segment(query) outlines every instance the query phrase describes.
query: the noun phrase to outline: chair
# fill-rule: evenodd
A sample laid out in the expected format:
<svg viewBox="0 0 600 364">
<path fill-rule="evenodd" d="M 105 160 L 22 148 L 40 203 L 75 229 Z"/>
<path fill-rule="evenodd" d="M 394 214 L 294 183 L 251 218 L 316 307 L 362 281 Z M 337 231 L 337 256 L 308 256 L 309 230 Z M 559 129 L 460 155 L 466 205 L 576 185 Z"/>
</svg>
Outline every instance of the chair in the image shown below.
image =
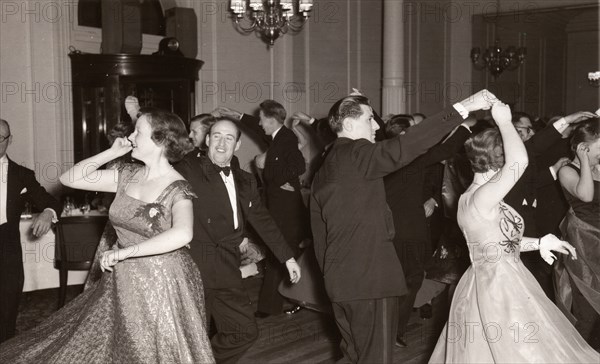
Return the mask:
<svg viewBox="0 0 600 364">
<path fill-rule="evenodd" d="M 62 217 L 56 225 L 56 238 L 54 267 L 59 270 L 59 279 L 60 283 L 58 308 L 63 307 L 65 303 L 69 270 L 90 270 L 94 259 L 95 253 L 106 224 L 108 216 L 93 216 L 85 215 L 83 216 L 74 216 Z"/>
</svg>

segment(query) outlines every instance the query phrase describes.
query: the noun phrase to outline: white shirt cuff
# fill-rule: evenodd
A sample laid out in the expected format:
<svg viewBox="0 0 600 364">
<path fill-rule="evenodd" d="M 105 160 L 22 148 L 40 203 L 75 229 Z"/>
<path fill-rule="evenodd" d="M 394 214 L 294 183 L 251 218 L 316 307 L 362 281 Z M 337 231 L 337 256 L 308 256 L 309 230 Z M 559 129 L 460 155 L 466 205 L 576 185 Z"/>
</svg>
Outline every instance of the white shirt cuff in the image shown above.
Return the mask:
<svg viewBox="0 0 600 364">
<path fill-rule="evenodd" d="M 558 132 L 561 133 L 570 125 L 566 122 L 566 120 L 564 117 L 553 123 L 553 125 Z"/>
<path fill-rule="evenodd" d="M 467 119 L 469 115 L 469 113 L 464 106 L 460 103 L 457 103 L 453 105 L 453 106 L 458 113 L 464 118 L 462 119 Z"/>
<path fill-rule="evenodd" d="M 552 165 L 551 167 L 550 165 L 549 169 L 552 176 L 555 181 L 557 180 L 557 174 Z"/>
<path fill-rule="evenodd" d="M 45 208 L 44 211 L 48 210 L 52 212 L 53 217 L 52 218 L 52 223 L 57 223 L 58 221 L 58 219 L 56 211 L 51 208 Z"/>
<path fill-rule="evenodd" d="M 311 125 L 317 120 L 315 118 L 311 118 L 309 121 L 309 125 Z"/>
</svg>

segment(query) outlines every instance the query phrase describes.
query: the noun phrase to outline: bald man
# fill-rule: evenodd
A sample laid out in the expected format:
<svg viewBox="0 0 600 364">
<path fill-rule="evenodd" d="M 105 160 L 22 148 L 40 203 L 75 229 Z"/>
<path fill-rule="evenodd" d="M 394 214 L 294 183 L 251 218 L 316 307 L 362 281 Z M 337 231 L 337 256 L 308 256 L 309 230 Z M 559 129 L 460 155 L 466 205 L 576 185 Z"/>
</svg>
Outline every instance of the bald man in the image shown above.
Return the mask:
<svg viewBox="0 0 600 364">
<path fill-rule="evenodd" d="M 20 296 L 23 288 L 24 276 L 22 255 L 19 226 L 21 214 L 26 200 L 30 200 L 36 208 L 43 211 L 32 224 L 32 231 L 35 236 L 45 235 L 62 210 L 60 203 L 45 190 L 36 179 L 33 171 L 17 164 L 8 158 L 6 152 L 12 141 L 10 127 L 7 121 L 0 119 L 0 298 L 0 343 L 14 336 Z"/>
</svg>

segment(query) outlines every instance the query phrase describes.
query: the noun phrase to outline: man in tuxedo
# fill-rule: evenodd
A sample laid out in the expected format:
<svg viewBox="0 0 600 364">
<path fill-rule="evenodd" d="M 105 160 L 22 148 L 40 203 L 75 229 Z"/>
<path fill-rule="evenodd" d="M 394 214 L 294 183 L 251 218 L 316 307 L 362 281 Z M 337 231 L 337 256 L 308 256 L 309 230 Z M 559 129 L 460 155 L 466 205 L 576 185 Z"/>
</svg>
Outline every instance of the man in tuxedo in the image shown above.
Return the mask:
<svg viewBox="0 0 600 364">
<path fill-rule="evenodd" d="M 36 236 L 41 236 L 47 233 L 53 221 L 57 221 L 57 216 L 62 211 L 60 203 L 43 188 L 36 179 L 33 171 L 17 164 L 8 158 L 6 153 L 8 146 L 12 141 L 10 127 L 7 121 L 0 119 L 0 298 L 0 343 L 14 336 L 19 303 L 24 283 L 24 276 L 22 255 L 19 226 L 21 213 L 26 199 L 31 200 L 37 209 L 43 210 L 32 224 L 32 233 Z"/>
<path fill-rule="evenodd" d="M 297 249 L 301 241 L 309 237 L 308 214 L 302 198 L 299 177 L 306 171 L 306 163 L 298 147 L 298 139 L 294 132 L 285 126 L 286 111 L 282 105 L 272 100 L 265 100 L 259 105 L 260 109 L 258 118 L 223 107 L 218 109 L 219 113 L 234 120 L 240 120 L 241 124 L 251 130 L 255 137 L 266 142 L 268 146 L 266 153 L 259 155 L 256 159 L 258 167 L 263 169 L 263 177 L 265 188 L 266 205 L 271 215 L 287 241 L 293 249 Z M 266 261 L 266 270 L 258 302 L 257 317 L 265 317 L 282 313 L 284 300 L 278 292 L 278 286 L 286 274 L 274 255 L 268 253 Z M 295 313 L 300 309 L 296 307 L 286 313 Z"/>
<path fill-rule="evenodd" d="M 239 149 L 241 132 L 233 122 L 226 120 L 219 120 L 212 127 L 206 138 L 208 149 L 207 156 L 202 156 L 195 152 L 190 153 L 174 167 L 189 181 L 198 197 L 194 202 L 194 235 L 191 245 L 191 254 L 201 270 L 204 286 L 207 317 L 214 319 L 217 331 L 211 340 L 215 357 L 218 363 L 236 363 L 257 338 L 258 332 L 250 301 L 242 283 L 240 269 L 240 244 L 243 239 L 245 226 L 248 222 L 260 236 L 280 262 L 285 263 L 291 282 L 296 283 L 300 278 L 300 269 L 293 257 L 293 253 L 268 212 L 262 205 L 255 178 L 231 162 L 234 152 Z"/>
<path fill-rule="evenodd" d="M 373 111 L 367 98 L 363 96 L 348 96 L 335 103 L 329 113 L 329 122 L 332 129 L 338 135 L 313 181 L 310 205 L 311 224 L 317 261 L 323 273 L 327 292 L 331 300 L 336 323 L 342 336 L 341 348 L 346 361 L 366 363 L 392 363 L 392 352 L 397 326 L 398 297 L 407 293 L 401 265 L 393 245 L 394 229 L 392 213 L 387 205 L 383 177 L 405 166 L 440 140 L 467 117 L 469 112 L 488 107 L 496 100 L 493 95 L 484 90 L 408 129 L 406 133 L 390 139 L 375 143 L 375 136 L 378 125 L 374 119 Z"/>
<path fill-rule="evenodd" d="M 408 291 L 399 301 L 399 320 L 396 344 L 402 347 L 406 346 L 405 336 L 408 323 L 415 299 L 424 279 L 425 263 L 432 252 L 426 213 L 423 202 L 424 190 L 426 183 L 426 171 L 432 166 L 451 157 L 458 152 L 471 133 L 470 129 L 476 122 L 476 118 L 469 118 L 444 142 L 433 147 L 406 166 L 388 175 L 384 179 L 387 202 L 392 212 L 395 230 L 395 235 L 393 241 L 395 249 L 402 266 Z M 393 118 L 386 127 L 386 133 L 390 138 L 394 138 L 410 129 L 395 128 Z"/>
<path fill-rule="evenodd" d="M 559 147 L 562 135 L 569 127 L 591 116 L 587 113 L 576 113 L 560 119 L 536 133 L 533 128 L 530 115 L 516 111 L 513 115 L 513 124 L 523 141 L 528 153 L 529 163 L 525 171 L 517 183 L 505 197 L 504 201 L 516 210 L 523 217 L 525 229 L 523 235 L 529 237 L 542 237 L 537 225 L 537 218 L 538 199 L 551 198 L 548 196 L 538 194 L 538 190 L 554 184 L 557 178 L 558 169 L 563 165 L 561 161 L 555 166 L 546 167 L 547 162 L 541 162 L 546 165 L 540 165 L 543 155 L 550 153 L 551 148 Z M 525 252 L 520 255 L 521 260 L 534 276 L 549 298 L 554 301 L 554 291 L 552 277 L 552 267 L 541 258 L 538 252 Z"/>
</svg>

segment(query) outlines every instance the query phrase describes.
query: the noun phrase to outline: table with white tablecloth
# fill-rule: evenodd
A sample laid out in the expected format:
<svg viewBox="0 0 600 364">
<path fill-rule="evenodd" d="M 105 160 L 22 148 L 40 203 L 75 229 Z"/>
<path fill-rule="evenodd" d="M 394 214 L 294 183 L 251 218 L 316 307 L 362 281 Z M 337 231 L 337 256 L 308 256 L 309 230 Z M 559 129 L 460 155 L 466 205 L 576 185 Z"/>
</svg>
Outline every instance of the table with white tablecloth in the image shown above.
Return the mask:
<svg viewBox="0 0 600 364">
<path fill-rule="evenodd" d="M 21 219 L 20 224 L 21 241 L 23 257 L 24 277 L 23 292 L 59 287 L 59 270 L 54 268 L 55 240 L 55 233 L 51 230 L 46 234 L 38 238 L 33 235 L 31 227 L 34 219 Z M 84 283 L 88 273 L 87 271 L 69 271 L 68 278 L 68 285 L 75 285 Z"/>
</svg>

